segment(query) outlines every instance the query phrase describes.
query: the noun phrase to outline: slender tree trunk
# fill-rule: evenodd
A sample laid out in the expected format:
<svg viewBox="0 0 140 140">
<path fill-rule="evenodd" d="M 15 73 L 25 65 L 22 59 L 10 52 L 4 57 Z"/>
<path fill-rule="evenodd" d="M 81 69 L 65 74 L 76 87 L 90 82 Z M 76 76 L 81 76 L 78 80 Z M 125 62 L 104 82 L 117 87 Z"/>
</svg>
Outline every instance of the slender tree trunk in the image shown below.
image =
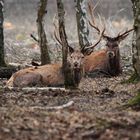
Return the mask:
<svg viewBox="0 0 140 140">
<path fill-rule="evenodd" d="M 64 17 L 65 13 L 63 2 L 63 0 L 57 0 L 58 17 L 59 23 L 59 30 L 60 38 L 62 42 L 62 69 L 64 76 L 64 84 L 66 89 L 72 89 L 77 88 L 77 86 L 74 81 L 73 78 L 74 80 L 73 72 L 69 66 L 67 60 L 68 51 L 68 47 L 67 36 L 65 30 L 65 21 Z"/>
<path fill-rule="evenodd" d="M 133 56 L 133 65 L 135 72 L 135 77 L 137 78 L 139 77 L 140 79 L 140 1 L 138 0 L 132 0 L 133 5 L 134 19 L 134 31 L 133 42 L 132 46 Z"/>
<path fill-rule="evenodd" d="M 89 32 L 87 20 L 87 16 L 85 4 L 86 0 L 76 0 L 76 11 L 77 23 L 78 35 L 79 39 L 79 43 L 81 47 L 81 48 L 87 46 L 89 46 L 89 40 L 88 35 L 89 37 Z"/>
<path fill-rule="evenodd" d="M 62 42 L 62 61 L 63 71 L 65 69 L 67 62 L 67 57 L 68 49 L 68 45 L 67 38 L 65 30 L 65 21 L 64 17 L 65 13 L 64 9 L 63 0 L 57 0 L 57 4 L 58 14 L 59 26 L 59 30 L 60 38 Z"/>
<path fill-rule="evenodd" d="M 50 62 L 50 58 L 48 49 L 48 45 L 45 32 L 44 27 L 44 17 L 47 12 L 46 9 L 47 4 L 47 0 L 40 0 L 40 5 L 38 11 L 37 24 L 38 30 L 39 44 L 41 52 L 41 65 L 49 64 Z"/>
<path fill-rule="evenodd" d="M 134 21 L 134 33 L 132 47 L 133 55 L 132 59 L 133 63 L 133 66 L 135 71 L 134 76 L 133 74 L 129 81 L 131 82 L 136 81 L 140 81 L 140 1 L 138 0 L 131 0 L 133 4 Z M 127 103 L 128 107 L 130 106 L 134 106 L 139 107 L 140 103 L 140 92 L 138 89 L 138 94 Z"/>
<path fill-rule="evenodd" d="M 3 10 L 4 0 L 0 0 L 0 66 L 5 66 L 6 64 L 5 65 L 4 54 L 4 40 L 3 27 L 3 23 L 4 19 L 3 14 Z"/>
<path fill-rule="evenodd" d="M 57 6 L 58 14 L 59 26 L 59 30 L 60 38 L 62 42 L 62 69 L 64 76 L 64 82 L 66 89 L 67 87 L 67 79 L 68 79 L 66 71 L 67 63 L 68 46 L 67 38 L 65 30 L 65 21 L 64 17 L 65 13 L 64 9 L 63 0 L 57 0 Z"/>
</svg>

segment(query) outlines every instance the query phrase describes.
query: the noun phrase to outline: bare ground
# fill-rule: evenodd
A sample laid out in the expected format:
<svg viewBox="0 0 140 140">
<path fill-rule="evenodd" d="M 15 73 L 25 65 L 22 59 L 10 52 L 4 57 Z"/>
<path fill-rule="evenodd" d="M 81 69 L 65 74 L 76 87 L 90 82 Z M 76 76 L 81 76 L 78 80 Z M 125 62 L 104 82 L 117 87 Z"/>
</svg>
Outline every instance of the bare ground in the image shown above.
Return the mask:
<svg viewBox="0 0 140 140">
<path fill-rule="evenodd" d="M 4 88 L 0 89 L 0 140 L 22 139 L 26 140 L 28 139 L 41 140 L 39 139 L 54 140 L 62 139 L 69 140 L 110 140 L 140 140 L 140 134 L 139 132 L 140 128 L 140 115 L 139 108 L 135 110 L 131 108 L 123 108 L 122 106 L 128 102 L 128 100 L 135 96 L 136 92 L 140 86 L 140 84 L 121 84 L 121 81 L 128 78 L 125 74 L 114 78 L 94 78 L 96 79 L 84 78 L 80 85 L 79 90 L 75 91 L 62 91 L 58 90 L 54 91 L 53 90 L 43 91 L 35 90 L 37 91 L 30 91 L 12 90 Z M 66 104 L 71 101 L 75 103 L 63 109 L 54 108 L 50 109 L 45 107 L 57 107 Z M 4 80 L 1 80 L 1 85 L 4 86 Z"/>
</svg>

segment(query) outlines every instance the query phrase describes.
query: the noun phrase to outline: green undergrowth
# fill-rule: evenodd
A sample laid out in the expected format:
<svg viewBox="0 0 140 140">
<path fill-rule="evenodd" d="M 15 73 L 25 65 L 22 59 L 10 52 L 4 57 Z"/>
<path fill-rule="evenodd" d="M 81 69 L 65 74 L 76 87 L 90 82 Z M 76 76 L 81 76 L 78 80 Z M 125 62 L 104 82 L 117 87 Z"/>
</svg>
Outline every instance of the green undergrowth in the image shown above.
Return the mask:
<svg viewBox="0 0 140 140">
<path fill-rule="evenodd" d="M 121 84 L 133 83 L 137 83 L 140 82 L 140 77 L 135 73 L 133 73 L 130 77 L 129 79 L 121 81 Z"/>
<path fill-rule="evenodd" d="M 129 100 L 127 104 L 129 106 L 138 106 L 136 105 L 140 106 L 140 90 L 139 90 L 136 96 Z"/>
</svg>

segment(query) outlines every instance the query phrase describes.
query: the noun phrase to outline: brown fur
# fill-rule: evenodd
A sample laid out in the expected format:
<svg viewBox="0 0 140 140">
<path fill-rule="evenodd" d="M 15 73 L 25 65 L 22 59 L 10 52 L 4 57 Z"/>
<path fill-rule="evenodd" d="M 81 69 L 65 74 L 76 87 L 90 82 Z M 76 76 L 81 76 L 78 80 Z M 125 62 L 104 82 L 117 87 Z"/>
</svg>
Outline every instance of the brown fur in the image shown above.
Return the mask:
<svg viewBox="0 0 140 140">
<path fill-rule="evenodd" d="M 62 70 L 62 64 L 47 64 L 49 65 L 39 66 L 35 66 L 37 67 L 23 69 L 13 74 L 9 80 L 8 81 L 6 85 L 9 87 L 18 87 L 33 86 L 37 85 L 42 86 L 60 86 L 64 85 L 64 76 Z M 72 77 L 74 82 L 78 85 L 83 75 L 83 62 L 84 56 L 81 52 L 77 50 L 76 51 L 72 50 L 74 51 L 68 55 L 68 66 L 67 70 L 71 73 L 71 77 Z"/>
<path fill-rule="evenodd" d="M 108 77 L 114 76 L 118 76 L 121 72 L 122 74 L 122 69 L 120 63 L 120 53 L 119 46 L 120 42 L 126 38 L 129 34 L 129 32 L 133 31 L 133 29 L 131 29 L 121 34 L 118 34 L 118 36 L 112 38 L 112 37 L 107 36 L 103 34 L 103 37 L 106 41 L 106 49 L 91 53 L 89 56 L 86 56 L 84 65 L 85 71 L 89 76 L 90 74 L 93 78 L 94 75 L 96 76 L 96 74 L 93 74 L 93 77 L 92 74 L 92 73 L 97 72 L 97 74 L 105 74 L 105 76 L 110 76 Z M 95 29 L 99 32 L 101 31 L 99 29 Z"/>
<path fill-rule="evenodd" d="M 61 64 L 50 64 L 46 65 L 32 68 L 29 68 L 23 69 L 13 74 L 11 78 L 8 81 L 6 85 L 11 87 L 20 87 L 31 86 L 38 85 L 55 86 L 63 84 L 62 85 L 64 84 L 64 78 L 62 74 L 61 68 Z"/>
<path fill-rule="evenodd" d="M 118 54 L 116 54 L 114 58 L 109 58 L 107 54 L 107 50 L 103 49 L 105 50 L 101 50 L 96 52 L 91 53 L 89 56 L 86 56 L 84 65 L 85 71 L 87 74 L 92 76 L 91 74 L 95 72 L 99 72 L 99 71 L 103 73 L 107 76 L 115 76 L 119 75 L 122 71 L 120 64 L 120 55 L 119 51 Z"/>
<path fill-rule="evenodd" d="M 8 81 L 6 85 L 6 86 L 11 87 L 18 87 L 33 86 L 38 85 L 53 86 L 57 86 L 64 85 L 64 76 L 63 73 L 64 71 L 66 72 L 67 70 L 68 75 L 66 75 L 70 78 L 65 79 L 66 80 L 70 80 L 67 82 L 70 82 L 77 88 L 83 75 L 84 71 L 84 59 L 86 55 L 90 55 L 90 54 L 95 46 L 100 42 L 103 34 L 105 30 L 103 30 L 98 41 L 93 45 L 91 45 L 88 47 L 84 47 L 80 50 L 75 50 L 70 46 L 69 45 L 67 46 L 69 51 L 67 61 L 67 65 L 66 67 L 63 72 L 62 70 L 62 64 L 50 64 L 42 66 L 40 66 L 32 68 L 27 68 L 19 71 L 12 75 L 10 79 Z M 60 44 L 62 44 L 57 37 L 56 38 Z"/>
</svg>

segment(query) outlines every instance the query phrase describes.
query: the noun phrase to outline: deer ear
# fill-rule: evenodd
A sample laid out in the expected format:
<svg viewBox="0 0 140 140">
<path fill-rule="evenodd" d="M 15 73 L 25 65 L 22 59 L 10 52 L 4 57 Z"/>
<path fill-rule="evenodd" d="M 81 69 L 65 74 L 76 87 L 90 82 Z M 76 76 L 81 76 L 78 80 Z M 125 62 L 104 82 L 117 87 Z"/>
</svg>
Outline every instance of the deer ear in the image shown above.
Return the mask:
<svg viewBox="0 0 140 140">
<path fill-rule="evenodd" d="M 68 45 L 68 51 L 69 53 L 73 53 L 74 52 L 74 48 L 72 48 L 72 47 Z"/>
</svg>

